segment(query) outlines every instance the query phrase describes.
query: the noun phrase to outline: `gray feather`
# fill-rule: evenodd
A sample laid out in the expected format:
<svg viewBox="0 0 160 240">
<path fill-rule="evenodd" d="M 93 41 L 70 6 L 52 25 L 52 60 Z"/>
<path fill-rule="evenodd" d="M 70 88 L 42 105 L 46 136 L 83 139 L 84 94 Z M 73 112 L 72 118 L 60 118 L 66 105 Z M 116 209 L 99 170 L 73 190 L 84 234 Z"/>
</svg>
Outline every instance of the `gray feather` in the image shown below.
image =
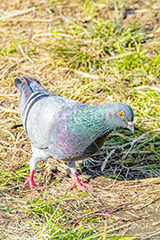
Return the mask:
<svg viewBox="0 0 160 240">
<path fill-rule="evenodd" d="M 33 155 L 30 161 L 30 166 L 31 170 L 34 170 L 39 160 L 46 160 L 49 156 L 69 162 L 83 159 L 92 155 L 97 151 L 98 151 L 103 144 L 107 135 L 112 131 L 121 127 L 130 129 L 127 124 L 133 122 L 133 110 L 128 105 L 118 102 L 94 106 L 91 106 L 55 95 L 49 92 L 41 86 L 40 82 L 32 77 L 22 76 L 15 79 L 15 84 L 21 92 L 20 109 L 22 121 L 27 134 L 31 141 L 32 147 Z M 117 113 L 121 112 L 125 115 L 121 118 Z"/>
</svg>

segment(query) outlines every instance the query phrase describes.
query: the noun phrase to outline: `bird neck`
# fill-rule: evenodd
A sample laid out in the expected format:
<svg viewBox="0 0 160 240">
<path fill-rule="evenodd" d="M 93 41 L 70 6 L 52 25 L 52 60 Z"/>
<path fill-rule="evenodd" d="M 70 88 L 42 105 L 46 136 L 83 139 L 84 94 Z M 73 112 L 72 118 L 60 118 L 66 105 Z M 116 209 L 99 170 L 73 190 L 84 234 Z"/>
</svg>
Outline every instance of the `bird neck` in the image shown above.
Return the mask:
<svg viewBox="0 0 160 240">
<path fill-rule="evenodd" d="M 94 106 L 88 106 L 84 109 L 79 109 L 81 110 L 76 113 L 80 116 L 78 118 L 77 117 L 75 118 L 80 120 L 80 124 L 86 129 L 91 136 L 94 136 L 98 138 L 106 135 L 112 130 L 111 125 L 111 123 L 106 120 L 106 116 L 107 106 L 105 105 L 98 105 Z"/>
</svg>

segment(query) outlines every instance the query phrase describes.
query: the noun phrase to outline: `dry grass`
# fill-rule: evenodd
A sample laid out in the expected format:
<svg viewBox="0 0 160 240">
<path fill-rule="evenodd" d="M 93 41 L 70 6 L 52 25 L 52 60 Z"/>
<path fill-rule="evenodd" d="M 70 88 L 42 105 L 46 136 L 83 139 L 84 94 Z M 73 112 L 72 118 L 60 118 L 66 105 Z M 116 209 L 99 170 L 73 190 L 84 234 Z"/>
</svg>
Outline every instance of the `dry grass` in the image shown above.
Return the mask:
<svg viewBox="0 0 160 240">
<path fill-rule="evenodd" d="M 155 0 L 145 1 L 68 1 L 23 1 L 15 0 L 10 2 L 2 0 L 0 4 L 0 34 L 1 38 L 0 49 L 0 173 L 0 239 L 105 239 L 104 228 L 109 239 L 159 239 L 160 234 L 159 230 L 160 220 L 159 206 L 160 160 L 160 54 L 159 2 Z M 14 85 L 13 79 L 20 74 L 30 74 L 38 78 L 47 89 L 55 93 L 89 104 L 100 104 L 112 101 L 122 101 L 130 105 L 134 109 L 136 130 L 135 135 L 123 131 L 115 132 L 110 135 L 100 153 L 91 159 L 85 161 L 83 166 L 78 165 L 81 170 L 81 177 L 91 182 L 95 188 L 89 190 L 88 194 L 83 194 L 75 190 L 65 193 L 70 186 L 69 179 L 66 175 L 62 163 L 51 159 L 45 164 L 39 165 L 35 174 L 36 180 L 42 188 L 42 192 L 35 194 L 29 188 L 21 189 L 22 184 L 28 176 L 29 170 L 28 161 L 31 155 L 30 142 L 26 135 L 20 121 L 19 106 L 19 94 Z M 123 14 L 127 5 L 135 9 L 135 14 L 123 19 Z"/>
</svg>

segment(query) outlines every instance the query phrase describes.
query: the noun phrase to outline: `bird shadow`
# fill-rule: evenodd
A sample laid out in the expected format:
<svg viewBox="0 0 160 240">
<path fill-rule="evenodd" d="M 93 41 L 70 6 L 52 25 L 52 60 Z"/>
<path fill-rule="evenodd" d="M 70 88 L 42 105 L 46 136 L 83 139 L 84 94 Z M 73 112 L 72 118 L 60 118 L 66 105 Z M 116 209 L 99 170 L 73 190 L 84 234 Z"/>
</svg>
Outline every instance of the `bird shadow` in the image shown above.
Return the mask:
<svg viewBox="0 0 160 240">
<path fill-rule="evenodd" d="M 159 170 L 155 171 L 153 170 L 151 164 L 149 167 L 149 164 L 147 165 L 145 160 L 140 162 L 131 163 L 126 161 L 126 163 L 124 162 L 119 158 L 116 156 L 115 158 L 114 156 L 109 159 L 105 165 L 105 167 L 102 172 L 102 165 L 105 159 L 106 155 L 104 154 L 102 155 L 96 156 L 89 159 L 89 164 L 84 164 L 83 162 L 79 164 L 80 169 L 78 173 L 80 175 L 85 175 L 89 176 L 87 180 L 87 182 L 88 182 L 92 179 L 103 176 L 103 177 L 115 179 L 120 181 L 129 180 L 139 180 L 149 178 L 158 177 L 160 176 L 160 172 Z M 159 162 L 154 162 L 155 166 L 159 164 Z"/>
</svg>

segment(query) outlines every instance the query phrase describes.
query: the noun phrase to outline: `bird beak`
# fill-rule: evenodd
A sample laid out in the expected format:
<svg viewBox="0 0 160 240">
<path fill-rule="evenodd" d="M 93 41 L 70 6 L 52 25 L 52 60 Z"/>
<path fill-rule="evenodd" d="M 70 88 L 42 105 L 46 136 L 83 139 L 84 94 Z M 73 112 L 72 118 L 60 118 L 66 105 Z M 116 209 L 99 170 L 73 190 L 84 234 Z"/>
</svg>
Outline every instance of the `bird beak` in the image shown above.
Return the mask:
<svg viewBox="0 0 160 240">
<path fill-rule="evenodd" d="M 133 122 L 129 121 L 128 123 L 127 121 L 127 127 L 133 134 L 135 131 L 134 127 Z"/>
</svg>

